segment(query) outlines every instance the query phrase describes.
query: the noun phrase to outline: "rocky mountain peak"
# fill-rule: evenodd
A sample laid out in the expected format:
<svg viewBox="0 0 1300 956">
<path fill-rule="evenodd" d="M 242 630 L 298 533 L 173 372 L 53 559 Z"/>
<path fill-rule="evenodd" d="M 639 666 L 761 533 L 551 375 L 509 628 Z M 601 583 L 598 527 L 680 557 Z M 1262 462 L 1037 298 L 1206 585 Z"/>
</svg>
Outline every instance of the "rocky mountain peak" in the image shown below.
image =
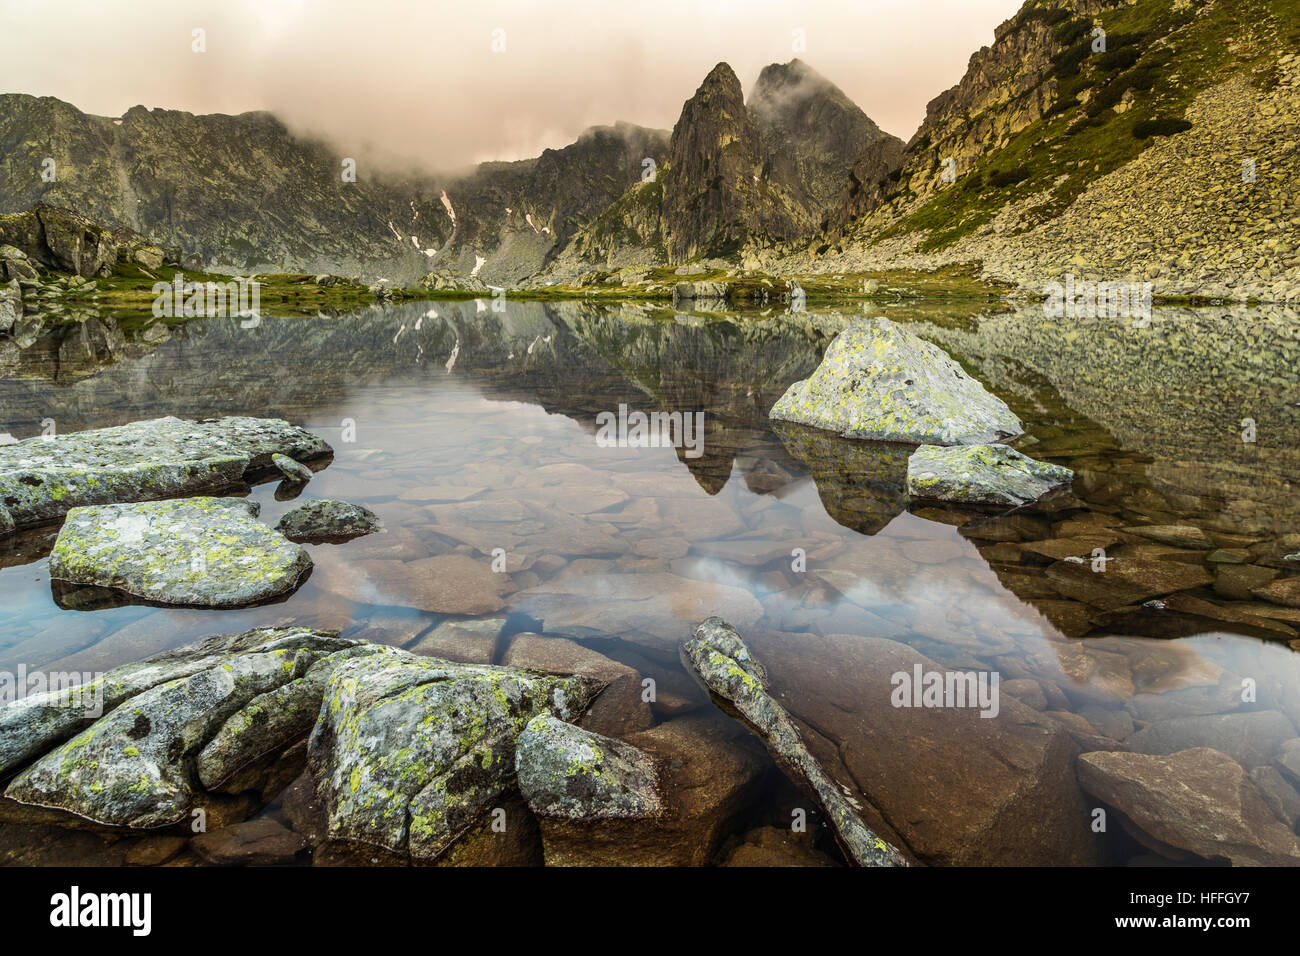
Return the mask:
<svg viewBox="0 0 1300 956">
<path fill-rule="evenodd" d="M 850 179 L 850 171 L 866 157 L 894 156 L 902 150 L 902 142 L 882 131 L 844 92 L 803 61 L 795 59 L 785 64 L 772 64 L 762 69 L 749 99 L 748 110 L 766 144 L 769 176 L 791 185 L 797 198 L 814 221 L 840 199 Z"/>
<path fill-rule="evenodd" d="M 784 238 L 797 232 L 805 219 L 785 183 L 769 177 L 766 144 L 745 106 L 740 81 L 727 63 L 718 63 L 684 106 L 669 143 L 669 169 L 665 177 L 662 215 L 667 252 L 673 261 L 733 254 L 750 239 L 758 237 Z"/>
</svg>

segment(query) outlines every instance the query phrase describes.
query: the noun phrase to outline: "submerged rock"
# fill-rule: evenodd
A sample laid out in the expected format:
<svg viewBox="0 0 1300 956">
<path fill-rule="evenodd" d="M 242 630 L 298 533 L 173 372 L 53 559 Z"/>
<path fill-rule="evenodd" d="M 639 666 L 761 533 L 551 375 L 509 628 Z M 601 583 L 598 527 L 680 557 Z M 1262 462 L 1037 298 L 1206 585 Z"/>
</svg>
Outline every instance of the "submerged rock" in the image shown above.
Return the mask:
<svg viewBox="0 0 1300 956">
<path fill-rule="evenodd" d="M 845 437 L 923 444 L 951 445 L 985 443 L 1022 434 L 1024 426 L 1005 404 L 968 375 L 947 353 L 886 318 L 851 325 L 834 338 L 817 370 L 807 379 L 794 383 L 770 410 L 769 417 L 835 431 Z"/>
<path fill-rule="evenodd" d="M 8 333 L 21 318 L 23 314 L 23 302 L 21 290 L 18 280 L 15 278 L 6 285 L 0 284 L 0 333 Z M 0 281 L 4 277 L 0 275 Z"/>
<path fill-rule="evenodd" d="M 347 540 L 382 530 L 382 526 L 377 515 L 365 507 L 338 500 L 322 499 L 307 502 L 282 516 L 275 528 L 290 541 L 312 543 Z"/>
<path fill-rule="evenodd" d="M 306 431 L 281 420 L 235 417 L 198 422 L 168 417 L 121 426 L 26 440 L 0 448 L 0 505 L 8 509 L 19 528 L 59 519 L 75 506 L 146 501 L 221 492 L 271 467 L 271 456 L 277 452 L 301 461 L 331 454 L 331 446 Z"/>
<path fill-rule="evenodd" d="M 516 767 L 521 791 L 532 810 L 539 815 L 581 820 L 592 820 L 646 817 L 658 814 L 662 808 L 658 790 L 658 777 L 651 757 L 629 744 L 585 730 L 545 714 L 532 718 L 519 737 L 516 750 Z"/>
<path fill-rule="evenodd" d="M 901 854 L 873 832 L 862 819 L 860 805 L 827 774 L 808 750 L 794 721 L 767 691 L 767 675 L 762 665 L 753 657 L 737 632 L 721 618 L 712 617 L 699 624 L 692 639 L 681 645 L 686 662 L 699 675 L 711 692 L 729 703 L 756 732 L 780 767 L 823 808 L 838 841 L 851 861 L 867 866 L 894 866 L 907 865 Z"/>
<path fill-rule="evenodd" d="M 1058 721 L 997 690 L 997 672 L 984 673 L 988 695 L 980 695 L 980 672 L 956 671 L 900 642 L 854 634 L 784 634 L 756 629 L 745 634 L 745 644 L 762 660 L 781 705 L 794 720 L 810 753 L 833 779 L 860 801 L 865 822 L 886 841 L 927 865 L 1094 865 L 1102 861 L 1102 845 L 1089 827 L 1089 808 L 1072 772 L 1081 747 Z M 917 670 L 949 679 L 965 674 L 977 683 L 965 706 L 899 706 L 900 680 L 911 686 Z M 982 696 L 997 709 L 996 717 L 984 718 L 991 710 L 978 700 Z"/>
<path fill-rule="evenodd" d="M 587 677 L 554 677 L 494 666 L 454 664 L 383 647 L 381 654 L 342 662 L 328 678 L 326 701 L 309 745 L 309 760 L 332 840 L 367 845 L 420 862 L 433 862 L 460 837 L 483 822 L 515 781 L 515 741 L 530 719 L 542 713 L 569 720 L 578 717 L 604 685 Z"/>
<path fill-rule="evenodd" d="M 313 665 L 340 651 L 377 652 L 328 632 L 288 628 L 255 630 L 238 635 L 216 637 L 111 671 L 85 689 L 79 700 L 88 706 L 72 707 L 55 691 L 0 707 L 0 772 L 10 770 L 37 754 L 45 753 L 10 781 L 4 796 L 22 805 L 63 810 L 101 825 L 128 827 L 155 827 L 183 821 L 194 807 L 212 802 L 199 788 L 198 757 L 212 741 L 221 739 L 232 721 L 248 734 L 238 754 L 227 749 L 225 766 L 232 772 L 303 739 L 302 727 L 259 719 L 267 694 L 302 686 Z M 107 712 L 99 717 L 89 705 L 97 702 Z M 314 707 L 318 710 L 320 689 L 316 686 Z"/>
<path fill-rule="evenodd" d="M 115 589 L 143 600 L 163 604 L 225 608 L 240 607 L 271 599 L 295 588 L 313 564 L 305 550 L 256 520 L 257 503 L 236 499 L 201 497 L 166 501 L 73 508 L 68 514 L 49 559 L 50 577 L 56 581 Z"/>
<path fill-rule="evenodd" d="M 1219 751 L 1203 746 L 1165 755 L 1113 752 L 1087 753 L 1078 759 L 1078 776 L 1084 789 L 1121 812 L 1138 831 L 1133 835 L 1159 852 L 1170 846 L 1208 860 L 1225 859 L 1234 865 L 1295 866 L 1300 863 L 1300 839 L 1271 809 L 1254 782 L 1236 761 Z"/>
<path fill-rule="evenodd" d="M 580 674 L 600 680 L 606 687 L 579 722 L 583 728 L 598 734 L 621 737 L 652 726 L 654 721 L 649 704 L 644 698 L 644 689 L 641 675 L 633 668 L 567 639 L 521 633 L 513 636 L 500 661 L 503 665 L 556 674 Z M 454 624 L 448 622 L 438 627 L 440 631 Z"/>
<path fill-rule="evenodd" d="M 970 503 L 1020 506 L 1037 500 L 1052 490 L 1070 484 L 1074 473 L 1068 468 L 1036 461 L 1006 445 L 998 444 L 982 444 L 960 447 L 922 445 L 909 457 L 907 469 L 907 492 L 914 497 Z"/>
</svg>

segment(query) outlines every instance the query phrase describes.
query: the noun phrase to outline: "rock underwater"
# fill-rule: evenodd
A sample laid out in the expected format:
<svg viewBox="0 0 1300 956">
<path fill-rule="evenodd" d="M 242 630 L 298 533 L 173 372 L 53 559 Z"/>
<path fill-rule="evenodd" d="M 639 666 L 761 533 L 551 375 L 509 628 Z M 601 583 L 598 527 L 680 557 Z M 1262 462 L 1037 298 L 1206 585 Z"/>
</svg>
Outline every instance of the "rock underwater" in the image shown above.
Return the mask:
<svg viewBox="0 0 1300 956">
<path fill-rule="evenodd" d="M 382 530 L 378 516 L 365 507 L 334 499 L 321 499 L 307 502 L 283 515 L 275 529 L 292 541 L 310 543 L 339 542 Z"/>
<path fill-rule="evenodd" d="M 907 491 L 915 497 L 958 502 L 1019 506 L 1036 501 L 1052 490 L 1069 484 L 1073 479 L 1073 472 L 1067 468 L 1034 460 L 1004 444 L 981 444 L 957 447 L 922 445 L 909 458 L 907 468 Z"/>
<path fill-rule="evenodd" d="M 965 373 L 961 366 L 939 347 L 925 341 L 903 327 L 883 317 L 854 324 L 840 332 L 826 350 L 822 362 L 809 378 L 793 383 L 770 411 L 768 417 L 834 431 L 844 437 L 918 444 L 956 445 L 985 443 L 1022 435 L 1024 426 L 1006 404 Z"/>
</svg>

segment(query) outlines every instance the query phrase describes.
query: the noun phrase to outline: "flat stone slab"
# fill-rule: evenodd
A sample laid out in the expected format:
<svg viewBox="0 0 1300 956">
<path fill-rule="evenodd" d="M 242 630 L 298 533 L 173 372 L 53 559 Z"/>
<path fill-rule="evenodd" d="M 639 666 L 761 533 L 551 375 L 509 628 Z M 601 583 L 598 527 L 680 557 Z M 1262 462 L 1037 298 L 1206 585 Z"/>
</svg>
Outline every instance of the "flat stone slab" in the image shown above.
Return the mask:
<svg viewBox="0 0 1300 956">
<path fill-rule="evenodd" d="M 1300 863 L 1300 838 L 1272 812 L 1256 785 L 1237 762 L 1222 752 L 1206 747 L 1196 747 L 1166 755 L 1111 752 L 1095 752 L 1082 755 L 1077 762 L 1080 785 L 1097 798 L 1122 812 L 1140 831 L 1162 844 L 1194 854 L 1208 860 L 1225 859 L 1235 866 L 1295 866 Z"/>
<path fill-rule="evenodd" d="M 0 503 L 20 528 L 60 519 L 74 507 L 166 499 L 224 491 L 245 479 L 246 475 L 272 469 L 272 455 L 281 454 L 300 462 L 333 453 L 328 443 L 282 420 L 238 416 L 201 422 L 168 417 L 121 426 L 31 439 L 0 447 Z"/>
<path fill-rule="evenodd" d="M 305 549 L 256 520 L 258 505 L 241 499 L 202 497 L 134 504 L 118 504 L 76 508 L 69 512 L 48 561 L 52 580 L 114 589 L 146 601 L 171 605 L 228 608 L 241 607 L 265 601 L 295 589 L 313 564 Z"/>
<path fill-rule="evenodd" d="M 922 445 L 909 457 L 907 471 L 907 491 L 914 497 L 957 502 L 1018 506 L 1036 501 L 1054 489 L 1068 485 L 1073 479 L 1073 471 L 1067 468 L 1034 460 L 1004 444 L 981 444 L 955 447 Z"/>
<path fill-rule="evenodd" d="M 882 317 L 850 326 L 835 337 L 813 375 L 790 386 L 769 412 L 769 417 L 834 431 L 845 437 L 922 444 L 952 445 L 986 443 L 1023 434 L 1023 425 L 1006 404 L 965 373 L 961 366 L 939 347 L 925 341 L 903 327 Z"/>
</svg>

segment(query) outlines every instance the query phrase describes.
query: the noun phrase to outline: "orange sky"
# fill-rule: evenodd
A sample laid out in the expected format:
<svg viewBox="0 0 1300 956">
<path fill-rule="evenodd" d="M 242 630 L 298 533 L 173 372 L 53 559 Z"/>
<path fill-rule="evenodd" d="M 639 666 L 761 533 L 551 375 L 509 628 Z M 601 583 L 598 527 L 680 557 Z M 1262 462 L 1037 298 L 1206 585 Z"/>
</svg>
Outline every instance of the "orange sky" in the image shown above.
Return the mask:
<svg viewBox="0 0 1300 956">
<path fill-rule="evenodd" d="M 92 113 L 115 116 L 136 104 L 201 112 L 274 111 L 296 128 L 324 135 L 350 155 L 390 155 L 414 160 L 433 170 L 448 170 L 485 159 L 522 157 L 569 143 L 584 127 L 621 120 L 668 129 L 709 68 L 722 59 L 734 66 L 748 94 L 761 66 L 798 56 L 838 85 L 883 128 L 907 140 L 921 121 L 926 102 L 961 78 L 971 52 L 992 42 L 994 27 L 1017 11 L 1021 0 L 696 0 L 484 0 L 445 2 L 406 0 L 289 0 L 135 0 L 122 5 L 95 0 L 0 0 L 0 91 L 56 96 Z M 206 53 L 192 51 L 194 29 L 206 31 Z M 493 52 L 494 30 L 504 31 L 504 52 Z M 806 47 L 796 49 L 800 30 Z"/>
</svg>

